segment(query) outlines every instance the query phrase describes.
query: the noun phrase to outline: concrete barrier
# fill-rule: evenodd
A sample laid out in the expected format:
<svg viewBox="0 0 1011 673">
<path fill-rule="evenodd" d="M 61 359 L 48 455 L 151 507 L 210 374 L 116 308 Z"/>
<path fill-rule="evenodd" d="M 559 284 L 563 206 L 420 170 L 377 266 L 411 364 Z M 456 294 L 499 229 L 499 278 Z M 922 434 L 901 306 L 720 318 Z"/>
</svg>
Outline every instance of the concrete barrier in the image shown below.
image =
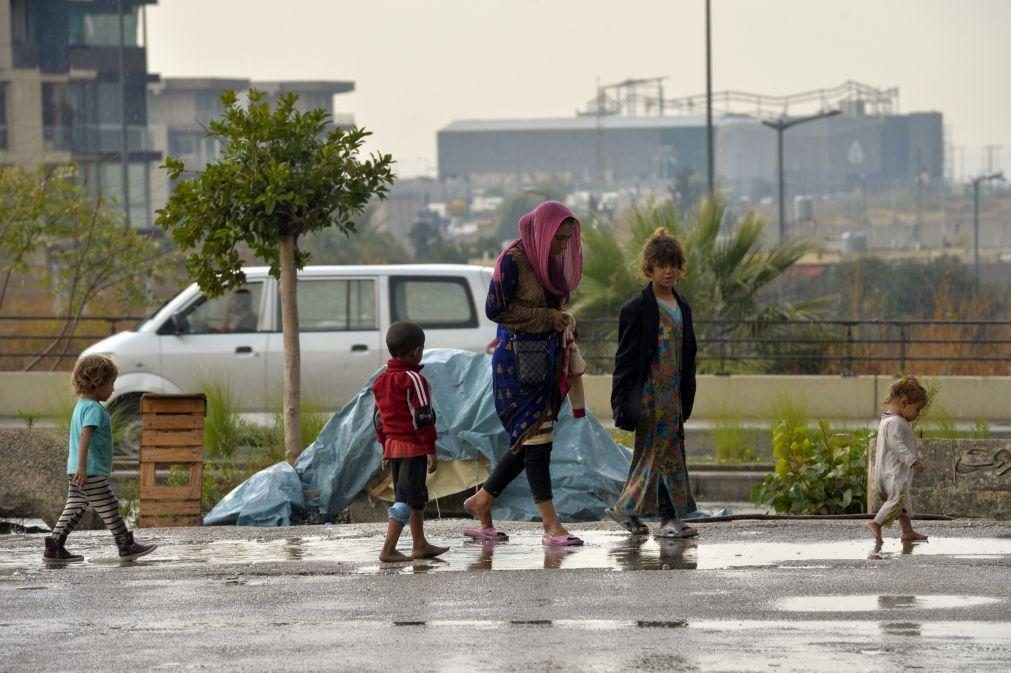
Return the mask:
<svg viewBox="0 0 1011 673">
<path fill-rule="evenodd" d="M 926 469 L 914 477 L 910 493 L 913 513 L 931 513 L 1002 520 L 1011 519 L 1011 440 L 1003 439 L 978 440 L 970 439 L 925 439 L 919 441 L 919 453 Z M 868 502 L 874 513 L 881 502 L 874 490 L 874 444 L 868 452 Z"/>
<path fill-rule="evenodd" d="M 692 421 L 706 421 L 733 415 L 743 420 L 770 420 L 776 408 L 786 402 L 804 409 L 809 418 L 839 421 L 875 423 L 881 412 L 881 402 L 895 378 L 886 376 L 776 376 L 770 375 L 736 376 L 699 376 L 697 384 L 697 395 L 692 417 Z M 976 419 L 986 419 L 992 423 L 1011 420 L 1011 377 L 949 377 L 929 377 L 942 385 L 933 407 L 943 409 L 955 422 L 972 424 Z M 611 377 L 604 375 L 585 376 L 587 406 L 599 419 L 611 419 L 610 402 Z"/>
<path fill-rule="evenodd" d="M 0 417 L 15 418 L 24 413 L 46 418 L 68 416 L 73 409 L 76 399 L 71 386 L 69 372 L 0 372 Z"/>
<path fill-rule="evenodd" d="M 803 408 L 809 417 L 852 422 L 874 422 L 880 413 L 881 402 L 894 378 L 886 376 L 700 376 L 693 420 L 706 421 L 733 414 L 743 420 L 768 421 L 776 407 L 786 401 Z M 969 377 L 942 376 L 929 378 L 942 384 L 936 404 L 959 423 L 971 423 L 983 417 L 993 423 L 1011 420 L 1011 377 Z M 0 417 L 16 418 L 21 411 L 48 417 L 59 416 L 73 405 L 73 395 L 69 385 L 69 373 L 43 373 L 0 372 Z M 610 400 L 611 377 L 607 375 L 587 375 L 584 381 L 588 408 L 605 423 L 611 421 Z M 340 404 L 334 401 L 331 406 L 336 409 Z"/>
<path fill-rule="evenodd" d="M 41 518 L 50 526 L 54 526 L 64 508 L 68 491 L 67 466 L 67 432 L 36 427 L 34 429 L 0 429 L 0 464 L 4 464 L 4 472 L 0 480 L 0 516 L 15 518 Z M 79 529 L 102 528 L 101 519 L 90 509 L 79 525 Z"/>
</svg>

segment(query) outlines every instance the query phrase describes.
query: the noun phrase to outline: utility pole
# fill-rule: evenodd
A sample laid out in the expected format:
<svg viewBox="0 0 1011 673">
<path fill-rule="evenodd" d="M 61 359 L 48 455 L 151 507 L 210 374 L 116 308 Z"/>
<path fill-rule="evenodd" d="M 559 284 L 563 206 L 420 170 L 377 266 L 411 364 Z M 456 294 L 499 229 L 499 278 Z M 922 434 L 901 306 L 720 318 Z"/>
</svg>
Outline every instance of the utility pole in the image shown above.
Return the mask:
<svg viewBox="0 0 1011 673">
<path fill-rule="evenodd" d="M 707 149 L 707 176 L 708 196 L 711 201 L 715 197 L 714 174 L 714 134 L 712 116 L 712 69 L 711 46 L 711 23 L 710 0 L 705 0 L 706 60 L 706 127 Z"/>
<path fill-rule="evenodd" d="M 996 170 L 1000 169 L 999 151 L 1004 147 L 1000 145 L 987 145 L 982 147 L 986 155 L 985 168 L 984 170 L 988 173 L 992 173 Z"/>
<path fill-rule="evenodd" d="M 595 210 L 600 207 L 603 184 L 603 120 L 605 97 L 604 91 L 597 80 L 597 99 L 595 121 L 595 161 L 594 184 L 593 202 L 591 210 Z"/>
<path fill-rule="evenodd" d="M 1001 180 L 1004 178 L 1003 171 L 989 174 L 984 174 L 972 179 L 973 193 L 974 200 L 973 205 L 974 258 L 974 278 L 975 286 L 979 289 L 981 276 L 980 267 L 979 238 L 979 198 L 980 186 L 982 183 L 994 180 Z"/>
<path fill-rule="evenodd" d="M 778 196 L 779 224 L 778 231 L 779 235 L 778 242 L 782 244 L 786 236 L 785 193 L 783 135 L 787 129 L 800 124 L 841 114 L 841 110 L 830 110 L 806 117 L 789 118 L 781 117 L 777 119 L 762 120 L 762 124 L 776 131 L 777 135 Z"/>
<path fill-rule="evenodd" d="M 130 205 L 128 163 L 128 141 L 125 63 L 125 32 L 122 0 L 117 0 L 118 25 L 119 33 L 118 55 L 120 110 L 121 117 L 120 142 L 122 205 L 124 210 L 125 222 L 126 227 L 130 228 Z"/>
</svg>

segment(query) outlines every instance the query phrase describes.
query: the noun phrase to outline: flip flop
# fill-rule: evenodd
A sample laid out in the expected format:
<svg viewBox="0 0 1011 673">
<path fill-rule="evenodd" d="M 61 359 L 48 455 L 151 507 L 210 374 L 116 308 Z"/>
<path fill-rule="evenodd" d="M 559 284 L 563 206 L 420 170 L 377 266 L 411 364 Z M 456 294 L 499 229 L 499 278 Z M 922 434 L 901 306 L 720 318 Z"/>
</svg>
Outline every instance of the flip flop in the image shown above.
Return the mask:
<svg viewBox="0 0 1011 673">
<path fill-rule="evenodd" d="M 636 517 L 622 513 L 612 509 L 605 509 L 606 514 L 624 528 L 628 532 L 634 535 L 649 535 L 649 528 Z"/>
<path fill-rule="evenodd" d="M 671 539 L 684 539 L 698 537 L 698 531 L 692 527 L 679 520 L 668 521 L 655 532 L 654 536 L 658 538 Z"/>
<path fill-rule="evenodd" d="M 493 527 L 485 528 L 478 528 L 463 528 L 463 534 L 468 537 L 479 540 L 506 541 L 509 539 L 508 534 Z"/>
<path fill-rule="evenodd" d="M 545 546 L 578 546 L 584 544 L 583 540 L 571 534 L 567 534 L 563 535 L 554 536 L 544 535 L 542 538 L 542 544 Z"/>
</svg>

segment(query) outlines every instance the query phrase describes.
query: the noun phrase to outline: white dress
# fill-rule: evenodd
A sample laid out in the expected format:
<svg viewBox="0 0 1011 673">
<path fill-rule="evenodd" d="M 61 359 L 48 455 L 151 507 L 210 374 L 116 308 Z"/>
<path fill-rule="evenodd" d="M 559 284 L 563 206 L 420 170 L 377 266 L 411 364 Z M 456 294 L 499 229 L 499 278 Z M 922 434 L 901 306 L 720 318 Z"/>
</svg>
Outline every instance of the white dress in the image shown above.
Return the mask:
<svg viewBox="0 0 1011 673">
<path fill-rule="evenodd" d="M 916 441 L 911 424 L 899 414 L 887 412 L 882 416 L 877 435 L 874 476 L 878 496 L 884 503 L 873 521 L 882 526 L 889 526 L 904 510 L 908 516 L 911 512 L 910 490 L 913 477 L 912 465 L 917 459 Z"/>
</svg>

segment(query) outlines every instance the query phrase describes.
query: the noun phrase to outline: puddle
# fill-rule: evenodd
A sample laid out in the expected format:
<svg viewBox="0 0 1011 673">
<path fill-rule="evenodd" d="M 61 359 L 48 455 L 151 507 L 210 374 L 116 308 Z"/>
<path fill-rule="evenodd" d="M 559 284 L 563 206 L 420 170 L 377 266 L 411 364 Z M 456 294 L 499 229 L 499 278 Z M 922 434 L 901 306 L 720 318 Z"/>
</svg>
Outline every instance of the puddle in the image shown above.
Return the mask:
<svg viewBox="0 0 1011 673">
<path fill-rule="evenodd" d="M 202 564 L 250 564 L 295 561 L 348 564 L 358 574 L 418 574 L 427 572 L 550 569 L 658 570 L 706 570 L 757 567 L 824 568 L 827 561 L 870 559 L 875 562 L 899 562 L 910 554 L 916 556 L 945 556 L 962 559 L 999 559 L 1011 556 L 1011 539 L 936 538 L 927 543 L 902 545 L 898 540 L 888 540 L 881 548 L 864 539 L 814 543 L 763 543 L 750 536 L 733 543 L 707 543 L 704 536 L 690 540 L 659 540 L 616 532 L 580 531 L 586 544 L 581 547 L 542 547 L 539 535 L 532 532 L 515 533 L 508 542 L 479 542 L 454 538 L 433 538 L 433 543 L 450 545 L 450 551 L 441 558 L 394 564 L 382 564 L 376 559 L 382 540 L 378 537 L 324 535 L 263 540 L 233 540 L 194 544 L 160 540 L 163 544 L 152 554 L 129 564 L 139 566 Z M 69 545 L 72 550 L 85 556 L 86 562 L 48 567 L 41 562 L 41 536 L 19 536 L 17 547 L 7 547 L 0 557 L 0 577 L 31 572 L 76 572 L 78 568 L 114 568 L 124 565 L 115 554 L 115 547 L 102 536 L 80 537 Z M 402 541 L 401 548 L 408 548 L 409 538 Z"/>
<path fill-rule="evenodd" d="M 552 627 L 583 630 L 613 630 L 630 628 L 651 629 L 677 629 L 689 627 L 689 623 L 683 620 L 671 621 L 660 621 L 593 619 L 580 620 L 576 619 L 542 620 L 441 620 L 419 621 L 392 621 L 392 625 L 398 627 L 422 627 L 443 628 L 448 627 L 457 628 L 461 627 L 488 628 L 499 626 L 526 627 Z M 379 628 L 385 626 L 384 622 L 375 621 L 370 623 Z M 357 627 L 369 622 L 356 622 Z"/>
<path fill-rule="evenodd" d="M 999 602 L 998 598 L 976 596 L 942 595 L 915 596 L 909 595 L 823 595 L 793 597 L 780 600 L 776 605 L 781 609 L 787 611 L 814 612 L 861 612 L 881 610 L 929 609 L 945 609 L 971 607 Z"/>
</svg>

